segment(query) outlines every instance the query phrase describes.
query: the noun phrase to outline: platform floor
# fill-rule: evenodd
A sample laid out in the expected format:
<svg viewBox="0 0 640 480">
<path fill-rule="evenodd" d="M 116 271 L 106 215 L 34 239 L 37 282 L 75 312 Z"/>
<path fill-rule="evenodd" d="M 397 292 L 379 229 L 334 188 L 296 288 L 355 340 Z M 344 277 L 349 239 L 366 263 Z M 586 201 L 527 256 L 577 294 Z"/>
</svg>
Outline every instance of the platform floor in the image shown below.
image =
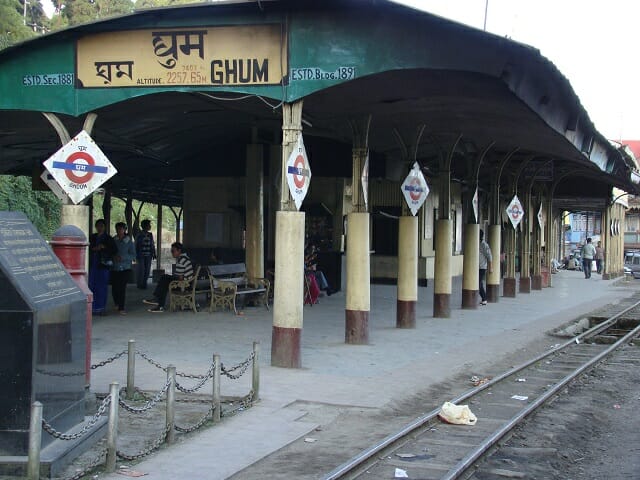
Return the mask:
<svg viewBox="0 0 640 480">
<path fill-rule="evenodd" d="M 132 286 L 128 292 L 128 316 L 115 314 L 94 318 L 92 364 L 127 348 L 128 339 L 135 339 L 138 348 L 163 365 L 174 364 L 180 372 L 205 373 L 215 352 L 226 366 L 236 365 L 248 357 L 254 341 L 260 342 L 260 403 L 238 415 L 224 419 L 221 424 L 198 433 L 182 442 L 149 456 L 134 468 L 147 473 L 148 480 L 164 480 L 179 478 L 224 479 L 314 430 L 318 425 L 304 419 L 305 412 L 300 402 L 288 409 L 295 401 L 375 408 L 409 397 L 416 392 L 473 368 L 477 371 L 491 364 L 497 357 L 515 352 L 534 338 L 544 338 L 546 332 L 599 307 L 632 295 L 640 286 L 640 279 L 625 283 L 622 278 L 604 281 L 596 273 L 588 281 L 580 272 L 562 271 L 552 276 L 553 287 L 511 298 L 500 297 L 499 302 L 469 310 L 461 310 L 461 278 L 454 278 L 450 319 L 433 318 L 433 286 L 419 288 L 416 329 L 395 329 L 396 286 L 372 285 L 369 324 L 370 345 L 348 345 L 344 343 L 345 307 L 344 291 L 321 299 L 318 305 L 304 307 L 301 370 L 270 367 L 272 314 L 263 307 L 246 307 L 238 317 L 232 312 L 209 312 L 149 313 L 140 300 L 152 290 L 141 291 Z M 126 384 L 126 362 L 125 358 L 92 371 L 91 391 L 106 392 L 111 381 Z M 138 361 L 136 367 L 136 385 L 144 389 L 158 390 L 164 383 L 164 373 L 146 362 Z M 242 395 L 248 392 L 251 382 L 250 371 L 239 380 L 222 379 L 222 395 Z M 100 476 L 109 479 L 123 478 L 114 474 Z M 549 336 L 549 347 L 559 341 Z M 215 462 L 210 458 L 215 450 Z"/>
</svg>

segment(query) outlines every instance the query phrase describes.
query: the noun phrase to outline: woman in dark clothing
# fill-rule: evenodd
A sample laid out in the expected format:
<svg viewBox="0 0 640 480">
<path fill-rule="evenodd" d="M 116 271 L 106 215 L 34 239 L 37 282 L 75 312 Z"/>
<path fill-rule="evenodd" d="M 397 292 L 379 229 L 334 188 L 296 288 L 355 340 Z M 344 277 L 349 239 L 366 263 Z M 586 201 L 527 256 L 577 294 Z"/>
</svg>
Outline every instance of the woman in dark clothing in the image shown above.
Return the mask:
<svg viewBox="0 0 640 480">
<path fill-rule="evenodd" d="M 96 233 L 91 234 L 90 239 L 89 287 L 93 293 L 93 315 L 105 315 L 106 309 L 110 269 L 113 264 L 113 256 L 116 254 L 117 250 L 114 240 L 106 233 L 106 223 L 102 218 L 95 222 Z"/>
</svg>

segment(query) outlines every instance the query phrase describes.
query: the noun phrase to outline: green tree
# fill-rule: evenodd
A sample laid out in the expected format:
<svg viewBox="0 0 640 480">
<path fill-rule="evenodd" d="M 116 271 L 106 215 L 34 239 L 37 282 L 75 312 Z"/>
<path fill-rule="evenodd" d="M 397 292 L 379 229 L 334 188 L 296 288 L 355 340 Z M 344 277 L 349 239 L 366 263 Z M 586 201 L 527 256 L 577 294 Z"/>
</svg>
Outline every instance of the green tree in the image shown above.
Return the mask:
<svg viewBox="0 0 640 480">
<path fill-rule="evenodd" d="M 24 25 L 25 21 L 22 14 L 23 10 L 22 3 L 18 0 L 0 0 L 0 49 L 5 48 L 11 45 L 25 40 L 35 35 L 33 31 L 28 27 Z"/>
<path fill-rule="evenodd" d="M 61 203 L 51 192 L 32 191 L 31 177 L 3 175 L 0 178 L 0 211 L 19 211 L 24 213 L 46 239 L 50 239 L 52 235 L 60 226 Z"/>
<path fill-rule="evenodd" d="M 25 21 L 26 25 L 35 33 L 47 33 L 49 21 L 46 16 L 42 5 L 40 1 L 28 0 Z"/>
</svg>

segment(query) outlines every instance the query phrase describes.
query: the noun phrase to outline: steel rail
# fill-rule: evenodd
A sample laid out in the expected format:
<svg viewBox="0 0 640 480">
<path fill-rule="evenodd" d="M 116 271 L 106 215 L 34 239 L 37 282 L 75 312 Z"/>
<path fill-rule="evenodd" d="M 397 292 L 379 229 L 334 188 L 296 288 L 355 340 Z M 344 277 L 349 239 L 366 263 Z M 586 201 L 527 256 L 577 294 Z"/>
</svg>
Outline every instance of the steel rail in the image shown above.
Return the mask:
<svg viewBox="0 0 640 480">
<path fill-rule="evenodd" d="M 561 344 L 495 377 L 488 382 L 467 391 L 452 399 L 451 403 L 457 404 L 471 397 L 543 359 L 580 341 L 586 337 L 597 335 L 608 328 L 616 322 L 618 318 L 640 305 L 640 300 L 630 306 L 613 315 L 606 320 L 592 327 L 584 332 Z M 386 437 L 378 443 L 364 450 L 344 463 L 340 465 L 323 477 L 322 480 L 338 480 L 353 472 L 375 455 L 422 427 L 437 416 L 440 411 L 440 406 L 405 426 L 401 430 Z"/>
<path fill-rule="evenodd" d="M 443 480 L 454 480 L 459 478 L 463 474 L 488 450 L 507 433 L 511 430 L 526 417 L 541 406 L 567 384 L 607 356 L 634 337 L 640 334 L 640 326 L 638 326 L 622 338 L 563 378 L 551 388 L 526 407 L 488 438 L 474 451 L 469 454 L 464 458 L 440 479 Z"/>
</svg>

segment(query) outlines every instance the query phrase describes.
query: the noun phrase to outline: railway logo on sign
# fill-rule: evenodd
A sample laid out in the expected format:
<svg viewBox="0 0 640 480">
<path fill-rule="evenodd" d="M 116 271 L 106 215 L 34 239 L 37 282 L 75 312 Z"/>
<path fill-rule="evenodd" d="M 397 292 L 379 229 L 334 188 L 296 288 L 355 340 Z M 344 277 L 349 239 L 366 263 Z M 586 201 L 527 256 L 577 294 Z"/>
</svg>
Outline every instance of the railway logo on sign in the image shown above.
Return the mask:
<svg viewBox="0 0 640 480">
<path fill-rule="evenodd" d="M 303 141 L 302 135 L 299 135 L 297 143 L 289 157 L 287 163 L 287 181 L 291 195 L 298 211 L 308 191 L 311 177 L 311 172 L 306 152 Z"/>
<path fill-rule="evenodd" d="M 513 198 L 507 208 L 506 212 L 512 224 L 514 229 L 516 229 L 518 225 L 521 221 L 524 214 L 523 208 L 516 194 Z"/>
<path fill-rule="evenodd" d="M 401 190 L 407 204 L 414 217 L 426 199 L 429 193 L 429 189 L 423 174 L 418 163 L 416 161 L 401 186 Z"/>
<path fill-rule="evenodd" d="M 118 172 L 104 154 L 87 133 L 83 130 L 47 160 L 44 162 L 44 166 L 54 179 L 73 202 L 77 204 L 92 193 L 110 178 Z"/>
</svg>

